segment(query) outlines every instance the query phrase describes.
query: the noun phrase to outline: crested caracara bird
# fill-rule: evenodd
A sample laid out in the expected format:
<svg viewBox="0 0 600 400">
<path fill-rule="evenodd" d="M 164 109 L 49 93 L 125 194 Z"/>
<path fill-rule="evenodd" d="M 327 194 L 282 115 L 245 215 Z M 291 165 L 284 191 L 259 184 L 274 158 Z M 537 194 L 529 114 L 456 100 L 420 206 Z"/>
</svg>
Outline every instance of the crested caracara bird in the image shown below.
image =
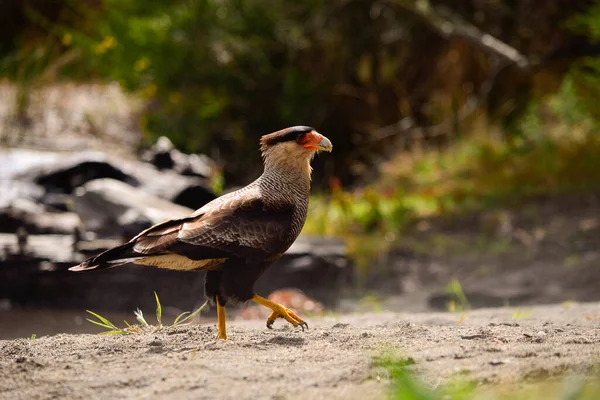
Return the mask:
<svg viewBox="0 0 600 400">
<path fill-rule="evenodd" d="M 218 328 L 218 339 L 226 339 L 225 307 L 228 302 L 246 302 L 251 300 L 273 310 L 267 321 L 267 327 L 271 328 L 275 319 L 283 318 L 296 327 L 307 327 L 307 323 L 292 311 L 254 293 L 254 285 L 263 272 L 287 250 L 297 238 L 305 222 L 309 198 L 311 175 L 310 162 L 317 151 L 332 151 L 332 143 L 309 126 L 296 126 L 263 136 L 260 141 L 260 147 L 264 161 L 264 172 L 259 178 L 244 188 L 224 195 L 212 201 L 185 218 L 169 220 L 145 230 L 123 245 L 110 249 L 71 268 L 71 272 L 111 268 L 130 263 L 175 270 L 206 270 L 205 283 L 205 296 L 217 304 Z"/>
</svg>

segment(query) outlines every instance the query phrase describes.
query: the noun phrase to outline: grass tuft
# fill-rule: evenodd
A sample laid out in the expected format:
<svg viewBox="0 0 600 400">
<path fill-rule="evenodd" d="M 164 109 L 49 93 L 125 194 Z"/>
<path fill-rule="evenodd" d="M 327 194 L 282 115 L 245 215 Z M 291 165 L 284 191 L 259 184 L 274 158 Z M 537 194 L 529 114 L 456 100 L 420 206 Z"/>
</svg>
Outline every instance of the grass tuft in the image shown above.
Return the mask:
<svg viewBox="0 0 600 400">
<path fill-rule="evenodd" d="M 517 307 L 514 312 L 512 316 L 513 319 L 524 319 L 531 318 L 532 316 L 532 312 L 528 311 L 523 311 L 518 307 Z"/>
<path fill-rule="evenodd" d="M 146 332 L 155 332 L 165 328 L 171 328 L 184 325 L 188 323 L 204 309 L 208 302 L 206 301 L 199 308 L 192 312 L 187 311 L 182 313 L 176 317 L 172 325 L 168 326 L 164 326 L 162 323 L 162 306 L 158 296 L 155 291 L 154 293 L 157 307 L 156 308 L 156 312 L 157 326 L 152 325 L 147 322 L 142 311 L 138 308 L 134 313 L 139 325 L 132 325 L 125 321 L 126 328 L 120 328 L 111 322 L 106 318 L 90 310 L 85 310 L 90 314 L 97 319 L 86 318 L 87 321 L 91 323 L 107 329 L 107 331 L 102 332 L 99 334 L 112 335 L 127 335 Z"/>
<path fill-rule="evenodd" d="M 465 311 L 471 309 L 471 306 L 465 294 L 462 286 L 458 280 L 454 279 L 445 287 L 445 292 L 451 296 L 451 299 L 447 303 L 447 307 L 448 311 L 453 312 L 463 312 L 463 316 Z"/>
</svg>

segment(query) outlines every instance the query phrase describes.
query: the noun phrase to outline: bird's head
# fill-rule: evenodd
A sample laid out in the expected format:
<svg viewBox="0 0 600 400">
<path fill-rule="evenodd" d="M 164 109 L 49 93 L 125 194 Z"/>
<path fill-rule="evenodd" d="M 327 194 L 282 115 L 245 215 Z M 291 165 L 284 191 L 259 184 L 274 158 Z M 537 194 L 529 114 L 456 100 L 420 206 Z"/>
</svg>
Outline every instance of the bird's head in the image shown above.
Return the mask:
<svg viewBox="0 0 600 400">
<path fill-rule="evenodd" d="M 265 167 L 281 169 L 288 167 L 297 168 L 301 167 L 301 169 L 310 175 L 310 161 L 318 151 L 324 151 L 331 152 L 333 147 L 329 139 L 319 133 L 312 128 L 307 126 L 294 126 L 263 136 L 260 141 L 262 154 L 265 161 Z"/>
<path fill-rule="evenodd" d="M 320 134 L 312 128 L 307 126 L 295 126 L 262 136 L 260 143 L 263 156 L 267 157 L 272 153 L 285 153 L 291 156 L 311 158 L 316 152 L 321 151 L 331 152 L 333 147 L 329 139 Z"/>
</svg>

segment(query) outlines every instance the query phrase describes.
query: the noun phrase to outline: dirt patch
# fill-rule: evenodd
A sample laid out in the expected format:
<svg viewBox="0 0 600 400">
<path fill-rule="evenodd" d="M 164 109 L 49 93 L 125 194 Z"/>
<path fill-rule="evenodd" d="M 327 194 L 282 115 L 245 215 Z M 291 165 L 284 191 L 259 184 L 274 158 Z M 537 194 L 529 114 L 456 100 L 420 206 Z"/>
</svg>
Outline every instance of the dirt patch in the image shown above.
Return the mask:
<svg viewBox="0 0 600 400">
<path fill-rule="evenodd" d="M 565 306 L 535 306 L 516 314 L 513 308 L 483 309 L 469 312 L 458 326 L 461 315 L 448 313 L 378 313 L 309 319 L 310 330 L 303 332 L 278 323 L 276 330 L 266 330 L 263 321 L 235 321 L 229 324 L 230 341 L 215 343 L 215 324 L 174 328 L 152 334 L 125 336 L 75 335 L 63 334 L 35 339 L 19 339 L 0 342 L 0 398 L 12 399 L 27 398 L 195 398 L 247 399 L 254 398 L 288 399 L 301 398 L 384 398 L 387 388 L 385 371 L 373 368 L 373 358 L 382 353 L 396 352 L 412 358 L 416 369 L 433 382 L 458 376 L 489 383 L 517 381 L 557 375 L 573 369 L 587 371 L 600 361 L 600 303 Z"/>
</svg>

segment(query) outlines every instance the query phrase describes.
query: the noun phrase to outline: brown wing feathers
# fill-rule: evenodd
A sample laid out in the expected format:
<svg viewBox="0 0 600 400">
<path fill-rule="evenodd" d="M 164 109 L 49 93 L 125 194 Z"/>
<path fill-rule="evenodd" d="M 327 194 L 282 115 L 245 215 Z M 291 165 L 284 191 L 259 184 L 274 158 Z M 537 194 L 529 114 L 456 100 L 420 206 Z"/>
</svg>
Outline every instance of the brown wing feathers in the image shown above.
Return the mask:
<svg viewBox="0 0 600 400">
<path fill-rule="evenodd" d="M 220 212 L 208 213 L 201 219 L 187 222 L 179 233 L 178 240 L 185 243 L 196 246 L 205 246 L 221 250 L 239 257 L 254 257 L 267 256 L 273 253 L 277 253 L 284 244 L 286 234 L 290 231 L 293 209 L 293 205 L 281 206 L 277 210 L 267 207 L 261 198 L 251 198 L 235 202 L 235 207 L 221 209 Z"/>
<path fill-rule="evenodd" d="M 154 254 L 166 250 L 177 241 L 177 237 L 184 224 L 194 219 L 195 218 L 186 218 L 184 219 L 170 220 L 154 226 L 140 233 L 132 240 L 134 244 L 133 248 L 135 252 L 142 254 Z"/>
<path fill-rule="evenodd" d="M 216 263 L 230 257 L 268 258 L 272 253 L 277 253 L 283 239 L 291 224 L 292 206 L 276 211 L 268 210 L 261 199 L 242 198 L 219 204 L 219 206 L 188 218 L 168 221 L 154 226 L 144 231 L 127 243 L 88 259 L 70 270 L 75 271 L 109 268 L 129 263 L 134 263 L 174 269 L 214 268 Z M 214 262 L 198 262 L 201 260 L 214 260 Z"/>
</svg>

